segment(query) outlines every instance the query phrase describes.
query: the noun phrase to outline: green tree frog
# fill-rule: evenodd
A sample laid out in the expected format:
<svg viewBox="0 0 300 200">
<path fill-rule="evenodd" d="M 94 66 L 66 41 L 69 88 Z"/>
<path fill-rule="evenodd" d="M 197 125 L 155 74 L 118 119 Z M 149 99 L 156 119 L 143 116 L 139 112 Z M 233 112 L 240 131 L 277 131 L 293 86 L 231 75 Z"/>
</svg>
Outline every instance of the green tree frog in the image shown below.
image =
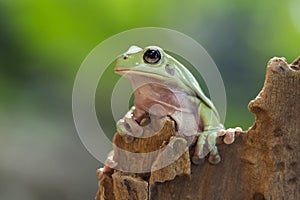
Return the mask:
<svg viewBox="0 0 300 200">
<path fill-rule="evenodd" d="M 174 120 L 176 124 L 177 131 L 187 136 L 197 136 L 197 140 L 194 153 L 192 157 L 192 162 L 196 164 L 200 163 L 201 159 L 209 154 L 209 163 L 216 164 L 221 161 L 216 144 L 216 139 L 221 136 L 225 135 L 224 142 L 228 144 L 234 142 L 235 131 L 242 129 L 238 128 L 225 130 L 220 120 L 218 112 L 210 99 L 206 97 L 200 86 L 190 71 L 179 62 L 159 47 L 155 46 L 150 46 L 143 49 L 136 46 L 131 46 L 126 53 L 117 58 L 115 66 L 115 72 L 129 79 L 134 89 L 134 105 L 123 118 L 117 122 L 117 130 L 119 134 L 128 136 L 133 139 L 142 135 L 143 131 L 142 123 L 146 116 L 152 115 L 159 116 L 168 116 Z"/>
</svg>

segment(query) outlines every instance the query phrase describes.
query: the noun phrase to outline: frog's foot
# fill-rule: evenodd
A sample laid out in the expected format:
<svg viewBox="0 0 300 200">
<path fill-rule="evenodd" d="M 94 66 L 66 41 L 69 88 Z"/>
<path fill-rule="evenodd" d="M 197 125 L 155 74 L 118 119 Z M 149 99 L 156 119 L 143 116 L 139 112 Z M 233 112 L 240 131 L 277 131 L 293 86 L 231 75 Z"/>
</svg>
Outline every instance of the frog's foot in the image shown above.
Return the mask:
<svg viewBox="0 0 300 200">
<path fill-rule="evenodd" d="M 242 129 L 239 127 L 235 127 L 237 128 L 230 128 L 226 130 L 223 130 L 225 129 L 219 131 L 218 135 L 219 137 L 221 136 L 225 136 L 223 141 L 224 141 L 225 144 L 232 144 L 234 142 L 235 138 L 235 134 L 238 132 L 242 132 Z"/>
<path fill-rule="evenodd" d="M 216 141 L 217 137 L 224 136 L 224 143 L 229 144 L 233 143 L 235 139 L 235 134 L 239 132 L 242 132 L 242 130 L 239 126 L 235 128 L 231 128 L 226 130 L 222 129 L 218 130 L 212 130 L 201 133 L 198 139 L 193 157 L 192 158 L 192 162 L 195 164 L 199 164 L 203 161 L 202 157 L 203 158 L 210 152 L 208 161 L 212 164 L 218 164 L 221 160 L 221 158 L 218 152 L 217 146 L 216 145 Z"/>
<path fill-rule="evenodd" d="M 124 117 L 124 118 L 119 120 L 116 125 L 117 127 L 117 131 L 120 135 L 124 137 L 125 142 L 129 143 L 133 141 L 134 139 L 134 137 L 140 137 L 143 133 L 143 129 L 134 119 L 130 118 L 128 118 Z"/>
<path fill-rule="evenodd" d="M 216 138 L 218 137 L 217 132 L 213 131 L 209 131 L 201 134 L 199 137 L 196 145 L 194 154 L 192 158 L 192 162 L 197 165 L 204 162 L 204 159 L 203 159 L 206 155 L 210 153 L 209 160 L 210 163 L 212 164 L 216 164 L 220 162 L 221 160 L 221 158 L 218 152 L 218 150 L 216 146 Z"/>
</svg>

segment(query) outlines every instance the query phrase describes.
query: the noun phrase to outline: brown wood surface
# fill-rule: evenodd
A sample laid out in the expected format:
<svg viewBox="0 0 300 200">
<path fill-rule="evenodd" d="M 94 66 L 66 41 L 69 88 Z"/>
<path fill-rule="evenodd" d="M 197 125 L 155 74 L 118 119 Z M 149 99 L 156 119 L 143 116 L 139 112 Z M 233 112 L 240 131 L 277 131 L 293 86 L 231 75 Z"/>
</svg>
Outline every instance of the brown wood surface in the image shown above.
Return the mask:
<svg viewBox="0 0 300 200">
<path fill-rule="evenodd" d="M 270 199 L 274 200 L 281 199 L 296 200 L 300 199 L 300 59 L 296 60 L 289 66 L 283 58 L 273 58 L 268 63 L 265 83 L 263 89 L 256 98 L 249 103 L 249 110 L 257 116 L 254 124 L 246 133 L 241 133 L 232 145 L 219 144 L 218 148 L 222 159 L 220 164 L 212 165 L 206 161 L 200 165 L 189 165 L 185 163 L 190 162 L 186 155 L 171 165 L 158 171 L 142 176 L 138 174 L 127 174 L 117 171 L 112 175 L 104 175 L 98 176 L 99 182 L 99 190 L 96 199 L 118 199 L 115 194 L 121 194 L 126 199 L 142 199 L 163 200 L 176 199 L 180 200 L 187 199 L 234 199 L 256 199 Z M 171 137 L 176 136 L 173 123 L 167 123 L 156 139 L 151 139 L 155 144 L 155 149 L 160 148 L 171 141 Z M 120 138 L 115 138 L 115 145 L 124 146 Z M 126 146 L 140 152 L 135 148 L 141 144 L 137 140 L 135 145 Z M 140 161 L 131 160 L 133 166 Z M 189 155 L 187 150 L 185 154 Z M 134 187 L 134 193 L 131 192 Z"/>
</svg>

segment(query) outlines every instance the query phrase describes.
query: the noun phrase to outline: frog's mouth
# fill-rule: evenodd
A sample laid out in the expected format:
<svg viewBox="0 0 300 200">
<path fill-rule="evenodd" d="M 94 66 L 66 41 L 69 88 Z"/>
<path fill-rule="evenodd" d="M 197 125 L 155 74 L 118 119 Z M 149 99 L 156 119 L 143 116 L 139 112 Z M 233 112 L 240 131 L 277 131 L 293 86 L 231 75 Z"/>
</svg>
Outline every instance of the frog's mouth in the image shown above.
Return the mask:
<svg viewBox="0 0 300 200">
<path fill-rule="evenodd" d="M 122 75 L 126 76 L 127 75 L 132 75 L 145 76 L 149 77 L 149 75 L 154 78 L 156 77 L 157 78 L 161 78 L 161 77 L 165 78 L 169 78 L 169 77 L 158 73 L 146 71 L 139 70 L 127 69 L 115 69 L 114 71 L 119 74 Z"/>
</svg>

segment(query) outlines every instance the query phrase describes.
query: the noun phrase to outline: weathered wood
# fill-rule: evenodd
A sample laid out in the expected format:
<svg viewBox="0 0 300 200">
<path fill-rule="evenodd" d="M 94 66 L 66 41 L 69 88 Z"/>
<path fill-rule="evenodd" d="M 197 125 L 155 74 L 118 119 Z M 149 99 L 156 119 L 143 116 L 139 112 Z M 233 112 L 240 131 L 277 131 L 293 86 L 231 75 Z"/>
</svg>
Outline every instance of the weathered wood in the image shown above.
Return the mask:
<svg viewBox="0 0 300 200">
<path fill-rule="evenodd" d="M 131 174 L 125 174 L 121 172 L 117 171 L 117 172 L 113 173 L 112 178 L 113 176 L 113 184 L 114 186 L 113 191 L 115 198 L 115 199 L 120 200 L 144 200 L 148 199 L 149 191 L 148 192 L 149 185 L 148 187 L 148 182 L 144 180 L 138 176 L 135 176 Z"/>
<path fill-rule="evenodd" d="M 256 115 L 256 120 L 254 126 L 249 130 L 247 139 L 243 151 L 243 156 L 245 160 L 249 161 L 249 165 L 245 165 L 243 177 L 252 179 L 248 184 L 245 180 L 243 183 L 248 195 L 255 191 L 265 197 L 265 199 L 300 199 L 300 106 L 299 102 L 300 98 L 300 72 L 299 59 L 290 65 L 287 64 L 284 58 L 274 58 L 269 61 L 267 69 L 267 73 L 264 87 L 256 99 L 250 102 L 249 107 L 250 111 Z"/>
<path fill-rule="evenodd" d="M 121 169 L 120 170 L 127 172 L 145 172 L 143 171 L 149 172 L 153 163 L 157 157 L 160 149 L 168 143 L 171 137 L 176 135 L 175 134 L 174 122 L 169 119 L 165 118 L 163 119 L 157 120 L 152 123 L 157 124 L 158 121 L 165 125 L 160 131 L 154 134 L 149 131 L 153 129 L 150 129 L 148 131 L 144 131 L 144 134 L 150 134 L 153 136 L 144 138 L 140 137 L 135 138 L 132 142 L 126 142 L 126 138 L 119 134 L 115 134 L 113 141 L 114 145 L 114 160 L 118 161 L 118 165 Z M 131 154 L 136 153 L 138 154 Z"/>
<path fill-rule="evenodd" d="M 191 165 L 191 176 L 177 176 L 172 180 L 177 168 L 181 168 L 180 173 L 187 174 L 186 166 L 186 155 L 179 158 L 185 160 L 177 161 L 166 168 L 161 169 L 160 172 L 151 172 L 156 181 L 151 179 L 144 179 L 150 181 L 148 195 L 147 199 L 159 200 L 160 199 L 210 199 L 300 199 L 300 86 L 300 58 L 289 65 L 281 58 L 274 58 L 269 61 L 267 68 L 266 78 L 263 89 L 255 99 L 249 103 L 249 110 L 257 116 L 254 125 L 247 132 L 240 135 L 233 144 L 229 145 L 222 144 L 218 145 L 219 150 L 222 160 L 218 165 L 212 165 L 207 162 L 197 166 Z M 171 142 L 170 138 L 177 134 L 172 131 L 172 134 L 163 131 L 159 134 L 168 135 L 163 140 L 159 140 L 156 147 L 162 147 L 164 142 Z M 167 123 L 164 130 L 173 130 L 173 124 Z M 171 170 L 169 178 L 163 178 Z M 127 197 L 130 199 L 141 199 L 139 198 L 133 198 Z M 116 191 L 111 191 L 111 193 L 116 193 Z M 132 177 L 137 176 L 134 173 Z"/>
<path fill-rule="evenodd" d="M 172 137 L 170 140 L 169 144 L 166 148 L 163 154 L 159 154 L 152 166 L 151 175 L 149 181 L 150 186 L 152 187 L 152 185 L 158 182 L 163 182 L 167 181 L 172 180 L 178 175 L 190 175 L 191 173 L 191 169 L 190 164 L 191 166 L 189 150 L 187 146 L 187 143 L 185 139 L 176 137 Z M 180 152 L 184 152 L 180 157 L 179 159 L 175 159 L 175 161 L 165 167 L 161 167 L 166 161 L 169 158 L 173 158 L 179 156 L 177 155 L 182 153 Z"/>
<path fill-rule="evenodd" d="M 113 200 L 115 199 L 114 194 L 112 191 L 114 190 L 113 187 L 113 181 L 111 175 L 112 174 L 106 173 L 102 173 L 102 171 L 98 169 L 96 172 L 98 180 L 98 192 L 97 192 L 95 200 Z"/>
</svg>

